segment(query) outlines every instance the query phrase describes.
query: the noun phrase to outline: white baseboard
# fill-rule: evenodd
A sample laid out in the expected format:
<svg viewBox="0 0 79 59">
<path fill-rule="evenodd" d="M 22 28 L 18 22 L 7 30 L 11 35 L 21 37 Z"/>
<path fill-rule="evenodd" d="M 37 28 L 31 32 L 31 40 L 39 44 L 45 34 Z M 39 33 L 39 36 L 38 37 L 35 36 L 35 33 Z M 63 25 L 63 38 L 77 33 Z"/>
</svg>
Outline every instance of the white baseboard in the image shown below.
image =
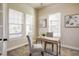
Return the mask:
<svg viewBox="0 0 79 59">
<path fill-rule="evenodd" d="M 20 45 L 7 49 L 7 51 L 10 51 L 17 48 L 21 47 L 25 45 L 27 45 L 27 43 L 25 43 Z"/>
<path fill-rule="evenodd" d="M 74 50 L 78 50 L 79 52 L 79 48 L 75 47 L 62 44 L 61 47 L 64 47 L 69 48 Z M 27 43 L 25 43 L 20 45 L 7 49 L 7 51 L 10 51 L 17 48 L 21 47 L 25 45 L 27 45 Z"/>
<path fill-rule="evenodd" d="M 71 46 L 65 45 L 61 45 L 61 47 L 64 47 L 69 48 L 74 50 L 78 50 L 79 52 L 79 48 Z"/>
</svg>

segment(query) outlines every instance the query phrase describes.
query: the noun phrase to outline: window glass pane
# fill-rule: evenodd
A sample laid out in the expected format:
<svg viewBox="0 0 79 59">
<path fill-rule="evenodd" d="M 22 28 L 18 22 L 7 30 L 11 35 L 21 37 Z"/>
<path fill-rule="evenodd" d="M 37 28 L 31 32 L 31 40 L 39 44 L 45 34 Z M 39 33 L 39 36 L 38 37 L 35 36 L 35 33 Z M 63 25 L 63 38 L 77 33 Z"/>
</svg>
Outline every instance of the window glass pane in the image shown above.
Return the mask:
<svg viewBox="0 0 79 59">
<path fill-rule="evenodd" d="M 31 24 L 29 25 L 33 24 L 33 18 L 32 20 L 33 17 L 32 16 L 27 14 L 26 17 L 26 24 Z"/>
<path fill-rule="evenodd" d="M 22 29 L 23 21 L 22 23 L 23 17 L 23 13 L 12 9 L 9 9 L 9 38 L 13 38 L 18 37 L 22 35 Z"/>
<path fill-rule="evenodd" d="M 22 21 L 23 17 L 23 13 L 20 12 L 15 10 L 9 9 L 9 23 L 22 24 L 23 22 Z"/>
<path fill-rule="evenodd" d="M 26 28 L 26 34 L 27 36 L 29 32 L 30 34 L 31 29 L 30 31 L 30 25 L 27 25 Z"/>
<path fill-rule="evenodd" d="M 9 33 L 21 33 L 22 31 L 22 25 L 10 24 L 9 27 Z"/>
<path fill-rule="evenodd" d="M 34 16 L 26 14 L 26 35 L 30 34 L 31 39 L 32 38 L 34 33 L 34 28 L 33 30 L 34 25 L 32 24 L 34 23 L 33 20 L 34 22 L 33 17 Z"/>
<path fill-rule="evenodd" d="M 8 38 L 17 38 L 22 36 L 22 34 L 13 34 L 8 36 L 10 37 Z"/>
<path fill-rule="evenodd" d="M 14 21 L 14 19 L 13 18 L 9 18 L 9 23 L 13 23 Z M 9 17 L 10 17 L 10 16 L 9 15 Z M 16 21 L 15 20 L 15 22 L 16 22 Z"/>
<path fill-rule="evenodd" d="M 53 35 L 57 37 L 61 36 L 60 35 L 60 23 L 61 17 L 61 13 L 54 13 L 56 14 L 49 15 L 49 32 L 53 32 Z"/>
<path fill-rule="evenodd" d="M 56 31 L 53 36 L 56 37 L 60 37 L 60 33 L 56 33 Z"/>
</svg>

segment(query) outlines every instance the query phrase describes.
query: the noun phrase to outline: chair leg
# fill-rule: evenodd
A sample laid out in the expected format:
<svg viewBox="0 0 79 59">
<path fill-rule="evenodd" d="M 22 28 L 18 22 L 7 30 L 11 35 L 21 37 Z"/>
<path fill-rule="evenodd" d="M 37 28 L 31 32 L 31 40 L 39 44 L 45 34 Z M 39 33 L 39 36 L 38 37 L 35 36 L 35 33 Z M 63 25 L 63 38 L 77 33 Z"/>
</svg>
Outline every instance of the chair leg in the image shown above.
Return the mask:
<svg viewBox="0 0 79 59">
<path fill-rule="evenodd" d="M 29 56 L 32 56 L 32 53 L 30 53 Z"/>
<path fill-rule="evenodd" d="M 36 43 L 37 45 L 37 41 L 36 39 Z"/>
<path fill-rule="evenodd" d="M 44 54 L 45 53 L 41 52 L 41 55 L 44 56 Z"/>
<path fill-rule="evenodd" d="M 59 42 L 59 55 L 61 55 L 61 42 Z"/>
<path fill-rule="evenodd" d="M 42 41 L 41 39 L 41 43 L 42 45 Z"/>
</svg>

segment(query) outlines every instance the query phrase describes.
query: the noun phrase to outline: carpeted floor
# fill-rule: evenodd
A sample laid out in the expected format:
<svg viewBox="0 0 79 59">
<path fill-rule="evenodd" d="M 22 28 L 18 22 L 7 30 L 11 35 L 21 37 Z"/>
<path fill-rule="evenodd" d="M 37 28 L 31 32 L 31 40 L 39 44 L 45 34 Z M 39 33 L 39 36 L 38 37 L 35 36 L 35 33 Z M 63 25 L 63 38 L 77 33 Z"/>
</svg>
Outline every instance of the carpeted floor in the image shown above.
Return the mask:
<svg viewBox="0 0 79 59">
<path fill-rule="evenodd" d="M 28 56 L 29 54 L 28 46 L 25 45 L 25 46 L 18 48 L 8 52 L 8 56 Z M 79 51 L 76 51 L 71 49 L 65 48 L 61 48 L 61 55 L 59 56 L 79 56 Z M 51 52 L 55 54 L 55 53 L 56 52 L 54 48 L 54 52 L 52 52 L 50 44 L 48 47 L 47 45 L 47 51 Z M 54 56 L 50 54 L 49 54 L 45 52 L 44 51 L 44 56 Z M 41 56 L 41 54 L 37 52 L 38 53 L 34 53 L 33 56 Z"/>
</svg>

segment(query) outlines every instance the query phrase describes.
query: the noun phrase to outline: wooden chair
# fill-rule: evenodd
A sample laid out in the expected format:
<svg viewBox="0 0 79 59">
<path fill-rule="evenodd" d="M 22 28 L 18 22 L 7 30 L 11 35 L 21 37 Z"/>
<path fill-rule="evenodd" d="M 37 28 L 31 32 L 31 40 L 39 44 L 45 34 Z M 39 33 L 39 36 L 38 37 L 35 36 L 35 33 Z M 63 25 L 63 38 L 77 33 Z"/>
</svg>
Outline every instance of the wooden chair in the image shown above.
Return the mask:
<svg viewBox="0 0 79 59">
<path fill-rule="evenodd" d="M 30 39 L 29 35 L 27 35 L 27 39 L 28 41 L 30 54 L 29 54 L 31 57 L 32 53 L 39 52 L 40 52 L 42 56 L 44 56 L 44 52 L 43 54 L 44 50 L 41 44 L 34 44 L 32 43 L 32 39 Z"/>
<path fill-rule="evenodd" d="M 47 43 L 48 44 L 52 44 L 52 52 L 53 50 L 53 45 L 54 47 L 53 43 L 47 42 L 46 40 L 44 50 L 46 50 Z M 45 36 L 49 37 L 53 37 L 53 32 L 47 32 L 47 35 Z"/>
</svg>

